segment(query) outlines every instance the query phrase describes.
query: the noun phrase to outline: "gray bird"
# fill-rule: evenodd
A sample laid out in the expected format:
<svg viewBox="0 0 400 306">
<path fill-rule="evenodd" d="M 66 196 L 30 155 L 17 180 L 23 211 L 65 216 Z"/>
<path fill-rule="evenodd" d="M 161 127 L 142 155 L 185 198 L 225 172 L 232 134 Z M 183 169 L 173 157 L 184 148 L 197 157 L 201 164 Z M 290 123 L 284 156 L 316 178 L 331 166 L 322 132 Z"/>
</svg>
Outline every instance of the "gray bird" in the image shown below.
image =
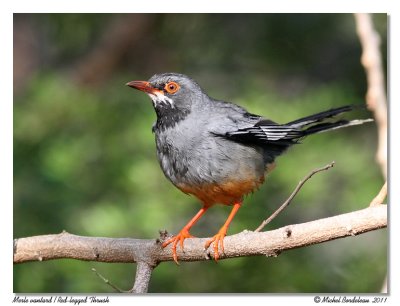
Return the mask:
<svg viewBox="0 0 400 306">
<path fill-rule="evenodd" d="M 274 166 L 274 159 L 304 137 L 312 134 L 363 123 L 372 120 L 327 120 L 339 114 L 353 110 L 355 106 L 344 106 L 312 115 L 284 124 L 279 124 L 261 116 L 252 114 L 235 104 L 214 99 L 208 96 L 196 82 L 186 75 L 175 73 L 154 74 L 148 81 L 133 81 L 126 84 L 150 95 L 158 119 L 152 128 L 155 135 L 158 159 L 165 176 L 178 188 L 185 193 L 196 196 L 203 204 L 202 208 L 182 229 L 178 234 L 163 243 L 163 248 L 172 243 L 173 259 L 178 263 L 176 249 L 179 242 L 182 250 L 184 240 L 191 237 L 189 230 L 211 206 L 217 203 L 234 206 L 229 217 L 216 235 L 205 243 L 207 249 L 213 243 L 215 261 L 219 259 L 219 244 L 224 252 L 223 240 L 234 216 L 242 204 L 243 197 L 256 189 L 264 182 L 264 177 Z"/>
</svg>

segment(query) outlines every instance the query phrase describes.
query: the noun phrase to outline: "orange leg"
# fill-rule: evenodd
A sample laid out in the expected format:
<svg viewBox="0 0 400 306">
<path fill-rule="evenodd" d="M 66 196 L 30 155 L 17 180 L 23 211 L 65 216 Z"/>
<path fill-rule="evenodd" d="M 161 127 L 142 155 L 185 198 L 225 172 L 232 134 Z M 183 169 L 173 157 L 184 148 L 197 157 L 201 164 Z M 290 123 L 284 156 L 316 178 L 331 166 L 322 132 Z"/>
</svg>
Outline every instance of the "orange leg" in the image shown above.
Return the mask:
<svg viewBox="0 0 400 306">
<path fill-rule="evenodd" d="M 190 228 L 200 219 L 203 214 L 207 211 L 208 207 L 204 206 L 203 206 L 197 214 L 187 223 L 177 235 L 169 239 L 162 244 L 163 249 L 164 248 L 170 244 L 173 243 L 172 248 L 173 258 L 176 263 L 179 264 L 177 255 L 176 250 L 178 242 L 179 242 L 182 250 L 183 250 L 183 243 L 186 238 L 191 238 L 195 237 L 193 236 L 189 233 Z"/>
<path fill-rule="evenodd" d="M 205 247 L 207 250 L 213 241 L 214 243 L 214 247 L 213 245 L 214 253 L 214 257 L 215 261 L 218 261 L 219 257 L 219 252 L 218 247 L 220 243 L 221 245 L 221 249 L 223 254 L 224 252 L 224 246 L 223 242 L 224 238 L 225 237 L 230 224 L 232 221 L 235 215 L 241 206 L 242 202 L 238 202 L 233 205 L 233 208 L 225 223 L 224 224 L 221 228 L 216 235 L 206 242 Z"/>
</svg>

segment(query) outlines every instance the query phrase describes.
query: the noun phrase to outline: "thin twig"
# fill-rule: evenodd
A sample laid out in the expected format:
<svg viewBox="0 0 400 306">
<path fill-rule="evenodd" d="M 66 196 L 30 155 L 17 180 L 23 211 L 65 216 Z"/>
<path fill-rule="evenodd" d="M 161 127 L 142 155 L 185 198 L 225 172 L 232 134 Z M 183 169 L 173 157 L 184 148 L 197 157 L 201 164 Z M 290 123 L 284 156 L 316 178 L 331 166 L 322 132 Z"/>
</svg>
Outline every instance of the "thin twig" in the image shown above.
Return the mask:
<svg viewBox="0 0 400 306">
<path fill-rule="evenodd" d="M 110 286 L 119 293 L 128 293 L 131 291 L 125 291 L 121 289 L 112 283 L 102 275 L 94 268 L 92 268 L 92 271 L 102 280 L 108 285 Z"/>
<path fill-rule="evenodd" d="M 289 197 L 272 215 L 267 219 L 263 221 L 260 225 L 255 231 L 255 232 L 259 232 L 278 215 L 290 204 L 292 200 L 300 190 L 307 180 L 308 180 L 315 174 L 319 172 L 327 170 L 333 167 L 335 163 L 333 160 L 331 163 L 323 167 L 316 169 L 315 169 L 300 181 L 295 189 Z"/>
<path fill-rule="evenodd" d="M 369 206 L 373 206 L 380 205 L 383 203 L 385 198 L 386 198 L 387 194 L 387 182 L 385 182 L 377 196 L 372 200 Z"/>
</svg>

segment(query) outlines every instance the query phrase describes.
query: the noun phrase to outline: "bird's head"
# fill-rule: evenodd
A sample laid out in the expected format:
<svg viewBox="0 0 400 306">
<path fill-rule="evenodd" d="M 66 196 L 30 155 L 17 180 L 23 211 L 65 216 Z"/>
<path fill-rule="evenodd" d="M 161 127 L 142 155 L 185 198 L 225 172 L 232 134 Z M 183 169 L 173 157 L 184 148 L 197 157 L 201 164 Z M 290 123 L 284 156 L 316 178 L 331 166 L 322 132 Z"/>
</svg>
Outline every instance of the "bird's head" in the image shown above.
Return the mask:
<svg viewBox="0 0 400 306">
<path fill-rule="evenodd" d="M 126 85 L 144 92 L 148 94 L 152 101 L 157 114 L 159 117 L 165 114 L 170 115 L 172 111 L 178 113 L 181 112 L 186 112 L 190 111 L 191 107 L 194 103 L 201 103 L 205 94 L 203 92 L 199 85 L 192 79 L 186 75 L 175 73 L 165 73 L 161 74 L 157 74 L 153 76 L 147 81 L 132 81 L 126 84 Z"/>
</svg>

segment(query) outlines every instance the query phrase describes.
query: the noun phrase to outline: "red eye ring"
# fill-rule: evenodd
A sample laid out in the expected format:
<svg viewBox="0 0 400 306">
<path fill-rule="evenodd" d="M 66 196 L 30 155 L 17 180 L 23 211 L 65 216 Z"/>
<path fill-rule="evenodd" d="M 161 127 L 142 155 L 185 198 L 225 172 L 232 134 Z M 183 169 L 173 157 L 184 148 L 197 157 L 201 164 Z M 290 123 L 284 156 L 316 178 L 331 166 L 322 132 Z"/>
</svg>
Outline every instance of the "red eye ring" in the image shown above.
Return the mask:
<svg viewBox="0 0 400 306">
<path fill-rule="evenodd" d="M 177 92 L 180 88 L 179 84 L 178 84 L 175 82 L 171 81 L 166 84 L 164 88 L 169 94 L 173 94 Z"/>
</svg>

